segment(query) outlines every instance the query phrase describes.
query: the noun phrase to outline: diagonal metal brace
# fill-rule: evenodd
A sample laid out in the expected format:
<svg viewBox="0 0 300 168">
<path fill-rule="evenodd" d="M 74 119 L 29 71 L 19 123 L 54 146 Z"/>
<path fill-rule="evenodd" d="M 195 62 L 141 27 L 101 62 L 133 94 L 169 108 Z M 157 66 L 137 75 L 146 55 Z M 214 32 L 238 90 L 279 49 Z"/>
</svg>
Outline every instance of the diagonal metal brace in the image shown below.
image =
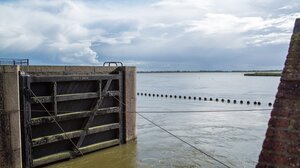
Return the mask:
<svg viewBox="0 0 300 168">
<path fill-rule="evenodd" d="M 84 130 L 81 134 L 79 139 L 74 150 L 77 154 L 79 152 L 75 149 L 77 148 L 78 149 L 81 147 L 86 135 L 87 135 L 88 130 L 92 123 L 94 119 L 96 113 L 99 108 L 102 104 L 103 100 L 103 98 L 107 95 L 109 87 L 111 84 L 112 80 L 110 79 L 109 79 L 106 84 L 103 90 L 104 91 L 101 91 L 102 87 L 102 82 L 100 79 L 99 84 L 99 89 L 98 91 L 99 95 L 99 99 L 97 101 L 95 106 L 93 107 L 92 112 L 88 119 L 86 121 L 83 127 L 82 126 L 82 130 Z"/>
</svg>

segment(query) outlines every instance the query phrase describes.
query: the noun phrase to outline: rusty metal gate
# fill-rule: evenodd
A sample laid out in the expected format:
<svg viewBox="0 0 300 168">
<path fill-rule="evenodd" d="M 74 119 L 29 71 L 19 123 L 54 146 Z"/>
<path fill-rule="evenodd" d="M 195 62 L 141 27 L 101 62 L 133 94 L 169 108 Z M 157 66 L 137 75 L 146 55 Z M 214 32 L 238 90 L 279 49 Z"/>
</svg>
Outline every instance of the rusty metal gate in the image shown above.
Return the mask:
<svg viewBox="0 0 300 168">
<path fill-rule="evenodd" d="M 123 75 L 121 71 L 116 74 L 91 75 L 81 76 L 63 75 L 65 76 L 44 76 L 20 75 L 22 129 L 23 163 L 23 167 L 36 167 L 62 160 L 68 159 L 97 150 L 124 143 L 124 109 L 122 101 L 123 99 Z"/>
</svg>

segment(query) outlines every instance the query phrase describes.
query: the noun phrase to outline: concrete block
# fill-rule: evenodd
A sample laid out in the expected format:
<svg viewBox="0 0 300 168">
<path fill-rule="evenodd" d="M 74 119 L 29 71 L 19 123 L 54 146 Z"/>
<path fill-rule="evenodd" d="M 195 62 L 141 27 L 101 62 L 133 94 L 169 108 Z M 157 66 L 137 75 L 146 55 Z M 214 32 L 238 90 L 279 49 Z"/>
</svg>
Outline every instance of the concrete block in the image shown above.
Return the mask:
<svg viewBox="0 0 300 168">
<path fill-rule="evenodd" d="M 97 66 L 99 67 L 95 67 L 95 73 L 100 74 L 107 74 L 112 73 L 118 70 L 118 67 L 101 67 Z"/>
<path fill-rule="evenodd" d="M 125 109 L 125 113 L 126 141 L 130 141 L 135 139 L 137 138 L 136 129 L 136 68 L 134 67 L 125 67 L 125 105 L 126 103 Z"/>
<path fill-rule="evenodd" d="M 8 167 L 17 168 L 21 167 L 22 162 L 21 147 L 21 136 L 20 119 L 19 84 L 19 66 L 3 66 L 3 70 L 0 75 L 1 77 L 0 83 L 1 87 L 0 92 L 2 102 L 1 103 L 2 105 L 0 122 L 1 130 L 1 135 L 0 139 L 1 143 L 1 149 L 5 155 L 0 157 L 1 158 L 0 163 L 4 160 L 5 164 L 4 167 Z"/>
<path fill-rule="evenodd" d="M 95 67 L 93 66 L 66 66 L 65 69 L 66 72 L 83 72 L 94 73 L 95 71 Z"/>
</svg>

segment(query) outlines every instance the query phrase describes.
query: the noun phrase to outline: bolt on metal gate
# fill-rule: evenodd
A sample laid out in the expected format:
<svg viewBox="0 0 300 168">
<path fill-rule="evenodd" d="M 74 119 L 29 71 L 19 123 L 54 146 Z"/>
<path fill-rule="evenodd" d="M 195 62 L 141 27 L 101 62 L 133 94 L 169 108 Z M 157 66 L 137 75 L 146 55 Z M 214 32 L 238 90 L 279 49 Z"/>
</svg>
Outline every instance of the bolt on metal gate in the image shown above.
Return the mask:
<svg viewBox="0 0 300 168">
<path fill-rule="evenodd" d="M 123 103 L 117 100 L 123 100 L 123 76 L 121 71 L 117 74 L 92 75 L 86 76 L 36 76 L 20 75 L 21 101 L 22 132 L 23 140 L 23 163 L 24 167 L 35 167 L 62 160 L 68 159 L 97 150 L 124 143 L 125 142 L 124 123 L 124 110 Z"/>
</svg>

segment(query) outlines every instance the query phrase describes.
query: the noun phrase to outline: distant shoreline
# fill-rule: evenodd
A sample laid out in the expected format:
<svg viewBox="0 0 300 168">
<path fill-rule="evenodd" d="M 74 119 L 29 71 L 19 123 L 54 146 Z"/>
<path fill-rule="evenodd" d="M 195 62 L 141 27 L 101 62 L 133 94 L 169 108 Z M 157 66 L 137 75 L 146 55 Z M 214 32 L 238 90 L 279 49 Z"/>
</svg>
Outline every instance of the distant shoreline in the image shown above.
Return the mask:
<svg viewBox="0 0 300 168">
<path fill-rule="evenodd" d="M 218 70 L 200 70 L 198 71 L 137 71 L 137 73 L 245 73 L 245 76 L 255 76 L 256 74 L 261 75 L 265 74 L 269 75 L 276 74 L 276 75 L 281 74 L 281 70 L 243 70 L 245 71 L 239 70 L 230 71 Z"/>
<path fill-rule="evenodd" d="M 268 76 L 277 77 L 275 76 L 280 77 L 281 76 L 281 72 L 256 72 L 254 73 L 245 73 L 244 76 Z"/>
</svg>

